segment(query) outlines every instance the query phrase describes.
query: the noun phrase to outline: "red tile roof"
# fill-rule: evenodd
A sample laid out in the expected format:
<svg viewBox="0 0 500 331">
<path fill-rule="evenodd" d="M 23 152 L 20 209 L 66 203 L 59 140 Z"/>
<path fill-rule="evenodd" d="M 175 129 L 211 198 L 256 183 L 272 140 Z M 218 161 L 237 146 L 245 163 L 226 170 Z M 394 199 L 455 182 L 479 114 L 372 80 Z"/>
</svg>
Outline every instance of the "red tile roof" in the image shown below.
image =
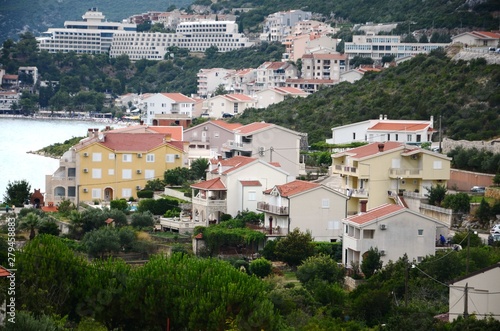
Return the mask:
<svg viewBox="0 0 500 331">
<path fill-rule="evenodd" d="M 226 94 L 228 95 L 224 95 L 223 97 L 232 101 L 242 101 L 251 102 L 256 101 L 251 97 L 250 96 L 243 94 Z"/>
<path fill-rule="evenodd" d="M 194 184 L 191 185 L 192 188 L 207 190 L 226 190 L 226 186 L 225 185 L 222 181 L 220 177 L 219 177 L 206 181 L 204 181 Z"/>
<path fill-rule="evenodd" d="M 492 39 L 500 39 L 500 33 L 485 31 L 473 31 L 472 34 L 479 36 L 483 38 Z"/>
<path fill-rule="evenodd" d="M 192 99 L 180 93 L 161 93 L 162 95 L 167 97 L 172 100 L 176 102 L 189 103 L 194 103 L 196 102 Z"/>
<path fill-rule="evenodd" d="M 243 135 L 249 134 L 274 126 L 274 124 L 267 123 L 263 122 L 254 122 L 247 125 L 243 126 L 238 129 L 235 130 L 235 134 L 236 133 Z"/>
<path fill-rule="evenodd" d="M 404 145 L 403 143 L 388 141 L 384 143 L 373 143 L 363 146 L 351 149 L 347 151 L 332 155 L 335 157 L 342 156 L 347 154 L 354 158 L 363 158 L 369 156 L 378 154 L 380 152 L 378 145 L 380 144 L 384 144 L 383 152 L 387 152 L 387 151 L 403 147 Z"/>
<path fill-rule="evenodd" d="M 368 129 L 371 130 L 396 131 L 420 131 L 430 126 L 430 124 L 428 123 L 414 122 L 401 122 L 397 123 L 393 122 L 392 123 L 384 122 L 380 122 Z"/>
<path fill-rule="evenodd" d="M 229 123 L 223 120 L 211 120 L 210 122 L 216 125 L 226 129 L 232 131 L 238 128 L 243 126 L 243 124 L 239 123 Z"/>
<path fill-rule="evenodd" d="M 42 211 L 47 212 L 57 212 L 58 210 L 57 206 L 55 206 L 52 204 L 50 202 L 48 206 L 42 206 L 41 209 Z"/>
<path fill-rule="evenodd" d="M 405 209 L 405 207 L 393 204 L 384 204 L 384 205 L 377 207 L 366 212 L 348 217 L 347 220 L 360 225 L 384 217 L 384 218 L 390 215 Z"/>
<path fill-rule="evenodd" d="M 3 79 L 6 80 L 16 80 L 18 79 L 18 75 L 9 74 L 5 74 L 4 76 L 3 74 Z"/>
<path fill-rule="evenodd" d="M 276 87 L 270 89 L 279 93 L 286 94 L 308 95 L 309 95 L 308 93 L 300 89 L 292 87 Z"/>
<path fill-rule="evenodd" d="M 172 140 L 181 141 L 183 140 L 183 127 L 181 126 L 149 126 L 148 129 L 158 133 L 166 134 L 170 134 L 172 139 Z"/>
<path fill-rule="evenodd" d="M 99 142 L 104 146 L 115 151 L 123 151 L 146 152 L 158 147 L 164 144 L 164 134 L 148 133 L 112 133 L 105 136 L 104 142 Z M 172 141 L 169 144 L 179 149 L 183 150 L 182 142 Z"/>
<path fill-rule="evenodd" d="M 255 186 L 262 186 L 262 184 L 257 180 L 240 180 L 241 185 L 244 186 L 250 186 L 248 187 Z"/>
<path fill-rule="evenodd" d="M 289 197 L 321 186 L 321 185 L 316 183 L 299 180 L 296 180 L 289 183 L 281 185 L 276 185 L 275 187 L 279 192 L 282 197 Z M 270 193 L 273 189 L 271 189 L 266 191 L 266 193 Z"/>
</svg>

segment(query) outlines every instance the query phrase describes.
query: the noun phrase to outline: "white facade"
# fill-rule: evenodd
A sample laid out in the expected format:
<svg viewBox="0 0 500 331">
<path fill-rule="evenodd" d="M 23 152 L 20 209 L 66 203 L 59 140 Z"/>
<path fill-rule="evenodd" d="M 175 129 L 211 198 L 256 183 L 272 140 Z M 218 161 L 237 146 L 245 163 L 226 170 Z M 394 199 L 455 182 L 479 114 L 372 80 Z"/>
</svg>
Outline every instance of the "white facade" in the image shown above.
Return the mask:
<svg viewBox="0 0 500 331">
<path fill-rule="evenodd" d="M 136 31 L 136 24 L 127 23 L 107 22 L 104 15 L 93 8 L 85 13 L 82 17 L 84 21 L 66 21 L 63 28 L 50 28 L 47 32 L 43 33 L 41 37 L 37 38 L 39 49 L 48 51 L 50 53 L 75 51 L 77 53 L 98 54 L 109 53 L 114 33 L 118 31 Z"/>
<path fill-rule="evenodd" d="M 500 33 L 496 32 L 480 31 L 473 31 L 469 32 L 466 32 L 452 37 L 452 43 L 459 43 L 470 46 L 485 47 L 498 47 L 500 42 Z"/>
<path fill-rule="evenodd" d="M 310 94 L 306 92 L 299 89 L 287 87 L 281 88 L 272 88 L 260 91 L 255 94 L 255 97 L 257 101 L 257 108 L 266 108 L 272 104 L 278 103 L 283 101 L 287 98 L 307 97 Z"/>
<path fill-rule="evenodd" d="M 448 43 L 401 43 L 400 36 L 384 35 L 376 35 L 372 33 L 368 33 L 365 35 L 353 35 L 353 42 L 345 42 L 345 54 L 347 54 L 350 60 L 356 56 L 372 58 L 374 60 L 380 60 L 385 56 L 393 56 L 397 58 L 426 53 L 439 48 L 444 48 L 448 46 Z"/>
<path fill-rule="evenodd" d="M 465 310 L 465 298 L 467 298 L 467 313 L 474 316 L 479 319 L 486 319 L 490 317 L 500 321 L 500 281 L 500 264 L 496 263 L 490 267 L 477 271 L 453 282 L 449 287 L 449 320 L 450 322 L 463 315 Z"/>
<path fill-rule="evenodd" d="M 340 82 L 340 74 L 346 70 L 347 62 L 347 55 L 338 53 L 331 54 L 314 53 L 310 54 L 306 54 L 302 56 L 302 79 L 321 79 L 332 80 L 336 82 Z"/>
<path fill-rule="evenodd" d="M 297 68 L 293 64 L 286 62 L 265 62 L 256 69 L 256 79 L 254 87 L 254 92 L 274 87 L 286 87 L 286 80 L 289 79 L 297 78 Z"/>
<path fill-rule="evenodd" d="M 256 107 L 256 100 L 248 95 L 238 94 L 227 94 L 215 96 L 205 101 L 203 108 L 205 113 L 209 115 L 210 118 L 221 118 L 224 114 L 237 115 L 241 114 L 248 108 Z"/>
<path fill-rule="evenodd" d="M 192 113 L 195 102 L 196 101 L 180 93 L 157 93 L 148 96 L 143 99 L 146 109 L 145 124 L 152 125 L 153 123 L 153 119 L 158 115 L 165 115 L 174 114 L 185 115 L 192 118 Z"/>
<path fill-rule="evenodd" d="M 174 46 L 178 43 L 178 36 L 173 33 L 163 33 L 157 32 L 153 33 L 147 32 L 117 32 L 114 34 L 110 51 L 110 57 L 116 57 L 125 54 L 129 56 L 130 60 L 135 61 L 142 59 L 155 60 L 163 60 L 167 52 L 169 47 Z"/>
<path fill-rule="evenodd" d="M 236 70 L 227 69 L 221 68 L 212 68 L 210 69 L 200 69 L 197 75 L 198 79 L 197 80 L 198 86 L 197 93 L 199 97 L 204 98 L 210 97 L 216 90 L 222 84 L 225 88 L 228 84 L 230 75 L 236 73 Z"/>
<path fill-rule="evenodd" d="M 387 119 L 387 115 L 380 115 L 379 120 L 369 120 L 332 128 L 332 138 L 325 141 L 329 144 L 342 144 L 354 142 L 383 142 L 388 141 L 401 142 L 413 144 L 419 144 L 432 141 L 434 120 L 432 116 L 428 121 L 424 120 L 420 121 L 414 120 L 391 120 Z"/>
<path fill-rule="evenodd" d="M 0 91 L 0 111 L 4 112 L 7 111 L 11 110 L 12 105 L 16 103 L 17 104 L 19 103 L 20 97 L 20 93 L 18 93 L 14 91 Z"/>
<path fill-rule="evenodd" d="M 292 33 L 292 28 L 296 23 L 301 21 L 308 20 L 312 17 L 312 12 L 305 12 L 301 10 L 289 10 L 291 11 L 273 13 L 266 18 L 264 23 L 263 32 L 259 38 L 263 41 L 283 41 L 285 37 Z"/>
<path fill-rule="evenodd" d="M 365 212 L 343 219 L 343 237 L 342 262 L 348 267 L 355 263 L 362 263 L 363 255 L 372 248 L 377 248 L 381 255 L 381 259 L 385 265 L 389 260 L 396 261 L 406 253 L 409 260 L 419 262 L 426 256 L 435 254 L 436 246 L 436 239 L 441 234 L 446 237 L 448 236 L 448 229 L 446 224 L 398 205 L 385 204 Z"/>
</svg>

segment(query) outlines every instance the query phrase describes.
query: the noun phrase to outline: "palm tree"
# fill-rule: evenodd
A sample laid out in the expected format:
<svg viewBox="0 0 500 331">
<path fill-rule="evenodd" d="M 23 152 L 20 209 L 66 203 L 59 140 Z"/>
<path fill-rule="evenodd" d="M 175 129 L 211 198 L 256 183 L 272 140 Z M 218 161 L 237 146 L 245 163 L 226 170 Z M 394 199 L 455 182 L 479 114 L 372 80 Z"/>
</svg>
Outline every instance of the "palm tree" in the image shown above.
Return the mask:
<svg viewBox="0 0 500 331">
<path fill-rule="evenodd" d="M 35 237 L 36 233 L 35 234 L 35 229 L 39 227 L 40 223 L 40 216 L 35 213 L 31 212 L 26 215 L 21 224 L 21 228 L 30 229 L 30 233 L 29 238 L 31 240 Z"/>
</svg>

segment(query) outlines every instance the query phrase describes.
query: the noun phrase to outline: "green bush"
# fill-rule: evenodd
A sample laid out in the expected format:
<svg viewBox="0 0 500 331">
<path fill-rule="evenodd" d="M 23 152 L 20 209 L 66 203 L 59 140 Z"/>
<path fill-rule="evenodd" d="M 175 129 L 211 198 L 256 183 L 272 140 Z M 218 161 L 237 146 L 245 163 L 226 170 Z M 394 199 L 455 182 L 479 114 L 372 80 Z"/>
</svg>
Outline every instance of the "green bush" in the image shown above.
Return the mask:
<svg viewBox="0 0 500 331">
<path fill-rule="evenodd" d="M 128 204 L 126 200 L 124 199 L 120 199 L 118 200 L 114 200 L 110 201 L 110 208 L 113 209 L 117 209 L 122 211 L 126 211 L 128 207 Z"/>
<path fill-rule="evenodd" d="M 131 225 L 135 228 L 141 228 L 152 227 L 154 224 L 154 219 L 152 213 L 148 211 L 144 212 L 142 212 L 134 213 L 131 217 Z"/>
<path fill-rule="evenodd" d="M 142 190 L 137 192 L 137 197 L 140 198 L 149 198 L 149 199 L 153 198 L 154 194 L 154 192 L 150 190 Z"/>
<path fill-rule="evenodd" d="M 249 268 L 251 273 L 261 278 L 267 277 L 267 276 L 271 274 L 272 268 L 272 263 L 268 260 L 264 258 L 258 258 L 250 263 Z"/>
</svg>

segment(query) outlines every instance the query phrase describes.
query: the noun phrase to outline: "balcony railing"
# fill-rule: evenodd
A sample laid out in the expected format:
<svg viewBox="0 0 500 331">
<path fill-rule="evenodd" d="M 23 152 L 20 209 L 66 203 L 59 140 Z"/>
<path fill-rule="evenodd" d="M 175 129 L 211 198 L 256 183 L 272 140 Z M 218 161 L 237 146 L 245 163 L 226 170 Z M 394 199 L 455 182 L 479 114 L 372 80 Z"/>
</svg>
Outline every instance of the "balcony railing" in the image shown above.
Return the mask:
<svg viewBox="0 0 500 331">
<path fill-rule="evenodd" d="M 257 210 L 264 211 L 277 215 L 289 215 L 288 208 L 289 207 L 272 205 L 271 204 L 264 202 L 258 202 L 257 205 Z"/>
<path fill-rule="evenodd" d="M 394 178 L 400 177 L 409 178 L 422 178 L 423 174 L 422 175 L 423 170 L 422 169 L 414 168 L 390 168 L 389 171 L 389 177 Z"/>
<path fill-rule="evenodd" d="M 226 207 L 227 205 L 227 201 L 225 198 L 221 199 L 204 198 L 196 197 L 192 199 L 192 203 L 195 204 L 203 206 L 214 207 Z"/>
<path fill-rule="evenodd" d="M 340 165 L 335 165 L 334 168 L 335 171 L 333 172 L 347 175 L 358 175 L 358 169 L 359 168 L 355 167 Z"/>
</svg>

